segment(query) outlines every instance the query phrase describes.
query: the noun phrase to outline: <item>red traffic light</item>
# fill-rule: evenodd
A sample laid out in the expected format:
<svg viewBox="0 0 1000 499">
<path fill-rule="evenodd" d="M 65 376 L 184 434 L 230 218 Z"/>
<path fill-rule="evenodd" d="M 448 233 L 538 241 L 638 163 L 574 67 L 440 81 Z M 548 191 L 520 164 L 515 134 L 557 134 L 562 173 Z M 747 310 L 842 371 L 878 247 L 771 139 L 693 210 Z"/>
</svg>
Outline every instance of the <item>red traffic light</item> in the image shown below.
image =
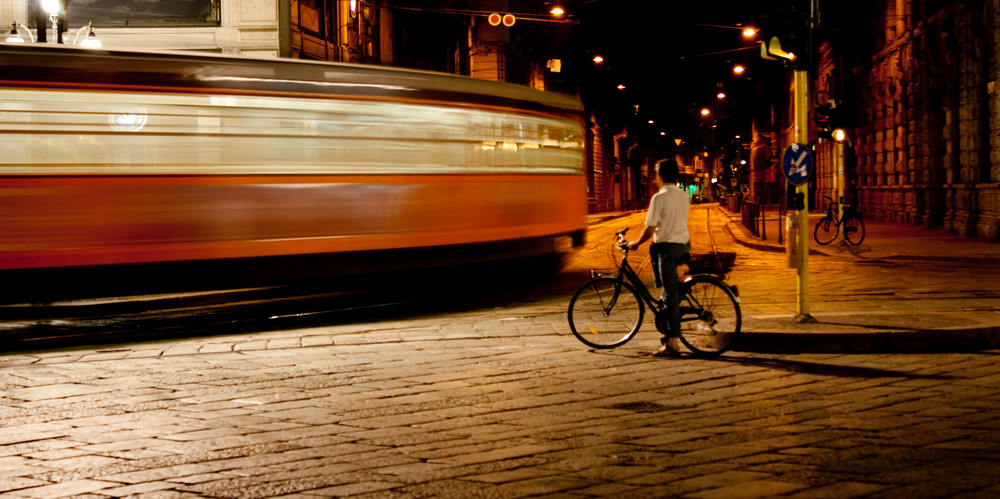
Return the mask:
<svg viewBox="0 0 1000 499">
<path fill-rule="evenodd" d="M 491 26 L 497 26 L 502 24 L 506 27 L 512 27 L 515 23 L 516 19 L 514 15 L 509 13 L 501 15 L 500 13 L 492 13 L 486 18 Z"/>
</svg>

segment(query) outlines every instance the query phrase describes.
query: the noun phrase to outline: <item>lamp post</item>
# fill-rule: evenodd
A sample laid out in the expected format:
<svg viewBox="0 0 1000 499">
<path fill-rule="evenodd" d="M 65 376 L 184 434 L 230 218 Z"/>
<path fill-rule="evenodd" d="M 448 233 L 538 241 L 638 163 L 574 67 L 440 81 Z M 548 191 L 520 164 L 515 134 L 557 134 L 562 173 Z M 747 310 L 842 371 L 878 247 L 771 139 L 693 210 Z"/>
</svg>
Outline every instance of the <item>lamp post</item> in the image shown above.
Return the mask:
<svg viewBox="0 0 1000 499">
<path fill-rule="evenodd" d="M 54 37 L 51 43 L 61 43 L 58 25 L 58 19 L 62 9 L 62 4 L 60 0 L 40 0 L 42 9 L 49 14 L 49 19 L 51 23 Z"/>
<path fill-rule="evenodd" d="M 35 44 L 35 39 L 31 32 L 31 30 L 22 24 L 21 24 L 16 21 L 12 23 L 12 27 L 5 41 L 8 43 L 25 43 L 25 40 L 21 37 L 19 32 L 18 27 L 22 28 L 27 34 L 31 42 Z"/>
<path fill-rule="evenodd" d="M 842 129 L 836 129 L 833 134 L 833 138 L 835 142 L 835 153 L 834 158 L 836 174 L 838 220 L 843 220 L 844 215 L 845 189 L 846 180 L 845 171 L 845 150 L 846 132 Z M 842 242 L 847 229 L 845 224 L 843 230 L 838 231 L 837 238 L 838 244 Z"/>
<path fill-rule="evenodd" d="M 72 44 L 91 49 L 102 48 L 102 42 L 97 38 L 91 21 L 88 25 L 76 30 L 70 30 L 66 33 L 73 35 L 73 39 Z M 8 35 L 4 41 L 7 43 L 26 43 L 26 41 L 21 35 L 21 29 L 26 33 L 31 43 L 36 43 L 36 39 L 28 27 L 15 21 L 9 31 Z"/>
<path fill-rule="evenodd" d="M 810 2 L 810 10 L 805 26 L 801 27 L 806 40 L 803 47 L 804 58 L 783 49 L 779 38 L 773 36 L 768 42 L 760 41 L 761 58 L 772 60 L 780 60 L 787 64 L 792 64 L 794 85 L 793 96 L 793 121 L 795 134 L 793 146 L 804 148 L 808 142 L 809 104 L 807 70 L 812 54 L 811 40 L 814 20 L 816 15 L 816 0 Z M 808 273 L 809 253 L 808 209 L 809 205 L 808 180 L 794 185 L 794 196 L 792 200 L 794 215 L 789 216 L 787 250 L 789 257 L 789 267 L 797 269 L 797 313 L 793 321 L 799 323 L 813 323 L 817 321 L 810 315 L 809 271 Z"/>
<path fill-rule="evenodd" d="M 78 30 L 77 31 L 72 44 L 92 49 L 101 48 L 103 44 L 97 38 L 92 25 L 92 20 L 88 25 Z M 80 42 L 80 38 L 86 30 L 87 36 Z"/>
</svg>

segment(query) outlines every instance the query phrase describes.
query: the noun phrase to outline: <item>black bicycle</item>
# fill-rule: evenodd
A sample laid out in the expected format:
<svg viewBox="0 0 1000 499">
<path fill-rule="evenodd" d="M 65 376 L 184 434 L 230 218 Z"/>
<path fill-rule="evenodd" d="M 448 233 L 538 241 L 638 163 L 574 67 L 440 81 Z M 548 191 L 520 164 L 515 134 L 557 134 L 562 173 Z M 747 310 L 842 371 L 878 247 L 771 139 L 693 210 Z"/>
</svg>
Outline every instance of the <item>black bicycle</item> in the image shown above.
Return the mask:
<svg viewBox="0 0 1000 499">
<path fill-rule="evenodd" d="M 653 297 L 628 262 L 629 249 L 624 237 L 627 229 L 617 233 L 617 247 L 623 254 L 618 272 L 613 274 L 600 274 L 591 270 L 591 279 L 574 294 L 569 304 L 568 321 L 573 334 L 586 345 L 600 349 L 614 348 L 625 344 L 637 334 L 643 321 L 645 306 L 653 311 L 658 332 L 668 331 L 669 326 L 663 304 Z M 706 272 L 692 276 L 680 283 L 681 342 L 696 356 L 707 357 L 716 356 L 732 348 L 741 333 L 741 312 L 736 289 L 711 273 L 722 275 L 730 269 L 707 269 L 691 263 L 691 270 Z"/>
<path fill-rule="evenodd" d="M 862 219 L 853 205 L 845 204 L 842 220 L 836 217 L 837 205 L 828 195 L 823 197 L 829 201 L 827 213 L 817 224 L 814 231 L 814 239 L 821 245 L 827 245 L 836 239 L 841 227 L 843 228 L 845 238 L 851 245 L 860 245 L 865 236 L 865 227 Z"/>
</svg>

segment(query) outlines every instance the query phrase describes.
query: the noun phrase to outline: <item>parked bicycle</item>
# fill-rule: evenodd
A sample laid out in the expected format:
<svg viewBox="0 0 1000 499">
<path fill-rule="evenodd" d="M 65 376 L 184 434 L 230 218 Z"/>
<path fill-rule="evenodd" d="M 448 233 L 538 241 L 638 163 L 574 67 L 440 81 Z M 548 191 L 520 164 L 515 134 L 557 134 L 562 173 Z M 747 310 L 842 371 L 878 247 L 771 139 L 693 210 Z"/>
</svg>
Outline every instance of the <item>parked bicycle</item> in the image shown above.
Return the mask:
<svg viewBox="0 0 1000 499">
<path fill-rule="evenodd" d="M 865 238 L 865 226 L 854 205 L 844 204 L 843 219 L 837 219 L 837 204 L 828 196 L 823 197 L 829 201 L 827 213 L 817 224 L 814 231 L 814 237 L 817 243 L 825 246 L 835 240 L 842 226 L 845 238 L 850 244 L 859 245 Z"/>
<path fill-rule="evenodd" d="M 590 347 L 601 349 L 614 348 L 625 344 L 637 334 L 642 324 L 646 306 L 654 313 L 656 328 L 662 333 L 669 328 L 665 306 L 653 297 L 628 262 L 629 247 L 625 238 L 626 229 L 616 234 L 616 245 L 623 255 L 617 272 L 613 274 L 600 274 L 591 270 L 591 279 L 574 294 L 569 304 L 568 317 L 570 329 L 579 340 Z M 704 357 L 716 356 L 730 349 L 741 335 L 741 314 L 737 289 L 728 285 L 716 275 L 722 276 L 732 268 L 730 261 L 725 269 L 700 269 L 691 264 L 692 271 L 706 271 L 692 276 L 680 283 L 680 298 L 681 341 L 693 355 Z"/>
</svg>

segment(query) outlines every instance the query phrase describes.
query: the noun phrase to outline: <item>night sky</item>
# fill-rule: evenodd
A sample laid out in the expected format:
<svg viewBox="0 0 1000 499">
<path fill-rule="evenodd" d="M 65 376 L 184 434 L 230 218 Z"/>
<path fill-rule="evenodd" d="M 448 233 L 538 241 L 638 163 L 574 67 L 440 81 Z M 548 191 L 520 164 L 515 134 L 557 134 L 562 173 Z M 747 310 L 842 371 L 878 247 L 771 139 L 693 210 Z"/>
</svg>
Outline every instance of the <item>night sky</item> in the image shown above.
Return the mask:
<svg viewBox="0 0 1000 499">
<path fill-rule="evenodd" d="M 749 118 L 754 102 L 760 102 L 760 86 L 766 78 L 782 71 L 781 63 L 761 61 L 758 40 L 744 38 L 738 26 L 762 27 L 776 10 L 784 9 L 784 2 L 758 2 L 707 0 L 693 1 L 650 1 L 624 2 L 608 0 L 572 0 L 562 4 L 580 23 L 576 33 L 582 47 L 605 58 L 605 71 L 610 79 L 626 86 L 620 100 L 640 105 L 639 114 L 633 118 L 638 122 L 655 121 L 655 133 L 665 131 L 672 136 L 687 136 L 693 129 L 717 122 L 722 126 L 732 128 L 732 134 L 749 134 Z M 711 108 L 713 118 L 704 121 L 696 112 L 703 107 Z M 745 65 L 749 71 L 741 76 L 733 75 L 732 68 L 737 63 Z M 726 92 L 726 99 L 719 101 L 716 96 L 719 91 Z"/>
</svg>

